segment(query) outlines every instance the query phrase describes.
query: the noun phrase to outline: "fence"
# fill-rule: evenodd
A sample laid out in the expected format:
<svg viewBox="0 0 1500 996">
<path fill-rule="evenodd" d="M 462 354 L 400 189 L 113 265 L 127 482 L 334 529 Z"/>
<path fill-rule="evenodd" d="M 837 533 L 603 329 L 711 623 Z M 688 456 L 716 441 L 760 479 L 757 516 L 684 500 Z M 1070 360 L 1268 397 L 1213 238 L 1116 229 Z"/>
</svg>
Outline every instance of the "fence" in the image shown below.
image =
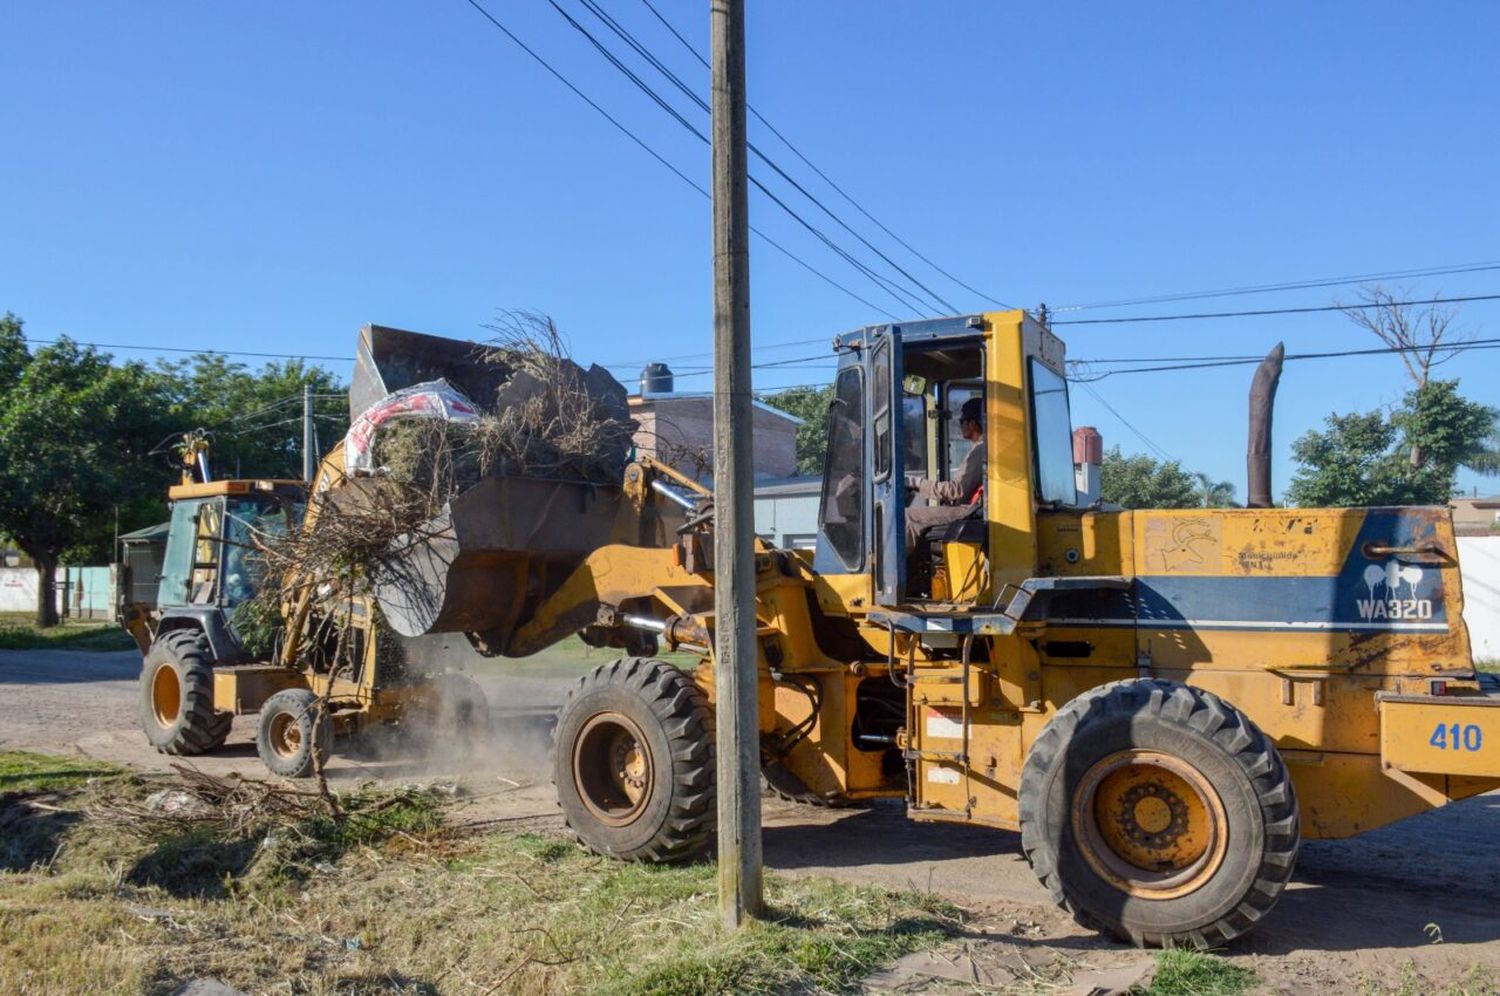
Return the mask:
<svg viewBox="0 0 1500 996">
<path fill-rule="evenodd" d="M 111 620 L 114 613 L 113 581 L 114 571 L 109 566 L 87 567 L 68 566 L 57 569 L 57 599 L 58 611 L 77 618 Z M 39 578 L 35 568 L 0 567 L 0 613 L 35 613 L 37 604 Z"/>
</svg>

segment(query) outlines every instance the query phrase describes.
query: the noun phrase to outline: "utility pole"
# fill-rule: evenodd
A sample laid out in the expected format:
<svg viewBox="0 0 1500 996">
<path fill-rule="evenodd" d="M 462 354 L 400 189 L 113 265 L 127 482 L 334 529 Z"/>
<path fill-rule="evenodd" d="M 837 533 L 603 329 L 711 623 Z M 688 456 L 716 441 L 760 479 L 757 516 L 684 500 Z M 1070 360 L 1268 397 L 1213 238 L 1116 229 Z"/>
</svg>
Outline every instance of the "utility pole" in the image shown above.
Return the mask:
<svg viewBox="0 0 1500 996">
<path fill-rule="evenodd" d="M 752 429 L 744 28 L 744 0 L 711 0 L 713 252 L 714 272 L 714 445 L 716 669 L 715 673 L 719 899 L 722 923 L 733 930 L 760 912 L 762 901 L 762 861 L 754 552 Z"/>
<path fill-rule="evenodd" d="M 311 383 L 305 383 L 303 390 L 303 480 L 311 484 L 314 478 L 317 458 L 314 441 L 315 433 L 313 411 L 313 392 Z"/>
</svg>

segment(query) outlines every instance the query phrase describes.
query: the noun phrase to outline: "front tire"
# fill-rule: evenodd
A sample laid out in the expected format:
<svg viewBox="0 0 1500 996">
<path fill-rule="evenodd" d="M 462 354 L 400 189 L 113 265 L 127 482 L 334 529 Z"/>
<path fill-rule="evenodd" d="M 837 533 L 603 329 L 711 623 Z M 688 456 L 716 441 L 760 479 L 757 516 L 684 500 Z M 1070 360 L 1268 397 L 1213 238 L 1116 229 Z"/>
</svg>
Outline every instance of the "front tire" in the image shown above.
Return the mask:
<svg viewBox="0 0 1500 996">
<path fill-rule="evenodd" d="M 554 734 L 554 781 L 567 826 L 583 844 L 600 854 L 630 860 L 659 862 L 685 859 L 700 850 L 715 825 L 715 796 L 711 714 L 704 695 L 683 671 L 661 661 L 629 657 L 601 666 L 580 681 L 563 704 Z"/>
<path fill-rule="evenodd" d="M 1138 945 L 1219 946 L 1250 930 L 1275 903 L 1292 873 L 1300 842 L 1298 806 L 1291 780 L 1275 746 L 1245 715 L 1208 692 L 1164 680 L 1138 679 L 1109 683 L 1080 696 L 1056 714 L 1033 745 L 1023 770 L 1019 805 L 1023 850 L 1052 899 L 1082 923 Z"/>
<path fill-rule="evenodd" d="M 148 741 L 161 753 L 182 756 L 202 754 L 221 746 L 230 732 L 234 714 L 214 711 L 213 681 L 213 658 L 205 638 L 197 631 L 179 629 L 160 634 L 145 654 L 140 678 L 142 726 Z"/>
</svg>

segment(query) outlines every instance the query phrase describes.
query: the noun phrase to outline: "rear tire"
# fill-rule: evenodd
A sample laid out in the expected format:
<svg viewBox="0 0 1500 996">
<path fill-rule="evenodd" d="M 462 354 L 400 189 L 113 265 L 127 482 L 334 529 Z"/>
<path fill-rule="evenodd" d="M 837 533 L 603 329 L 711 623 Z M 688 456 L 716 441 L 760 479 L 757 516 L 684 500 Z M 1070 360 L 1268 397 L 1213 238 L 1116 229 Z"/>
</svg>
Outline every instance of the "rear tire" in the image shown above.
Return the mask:
<svg viewBox="0 0 1500 996">
<path fill-rule="evenodd" d="M 716 815 L 711 713 L 705 698 L 686 673 L 661 661 L 626 658 L 601 666 L 578 682 L 564 703 L 554 733 L 554 781 L 567 826 L 583 844 L 600 854 L 629 860 L 663 862 L 687 858 L 701 849 L 713 829 Z"/>
<path fill-rule="evenodd" d="M 148 740 L 161 753 L 182 756 L 203 754 L 222 745 L 230 731 L 234 714 L 215 712 L 213 700 L 213 658 L 205 638 L 197 630 L 174 630 L 159 635 L 145 654 L 140 678 L 142 727 Z"/>
<path fill-rule="evenodd" d="M 1276 902 L 1293 870 L 1300 843 L 1298 804 L 1286 767 L 1271 741 L 1245 715 L 1208 692 L 1165 680 L 1141 679 L 1109 683 L 1078 697 L 1054 716 L 1032 747 L 1024 765 L 1020 794 L 1020 818 L 1024 853 L 1052 898 L 1082 924 L 1138 945 L 1219 946 L 1251 930 Z"/>
<path fill-rule="evenodd" d="M 309 689 L 286 689 L 271 696 L 261 708 L 256 740 L 257 751 L 264 764 L 274 774 L 288 778 L 310 777 L 329 757 L 334 734 L 331 718 L 324 712 L 317 696 Z"/>
</svg>

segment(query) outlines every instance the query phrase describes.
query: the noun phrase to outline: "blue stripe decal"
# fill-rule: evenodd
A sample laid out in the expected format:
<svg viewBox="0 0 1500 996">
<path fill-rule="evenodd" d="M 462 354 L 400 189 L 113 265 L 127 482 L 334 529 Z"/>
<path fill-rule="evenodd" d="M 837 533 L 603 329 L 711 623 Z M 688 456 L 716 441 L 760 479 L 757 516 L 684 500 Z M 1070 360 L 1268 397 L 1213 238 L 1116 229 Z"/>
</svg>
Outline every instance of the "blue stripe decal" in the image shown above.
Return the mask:
<svg viewBox="0 0 1500 996">
<path fill-rule="evenodd" d="M 1417 534 L 1432 527 L 1432 510 L 1370 510 L 1339 574 L 1319 577 L 1150 575 L 1137 577 L 1130 593 L 1098 592 L 1054 597 L 1048 616 L 1055 624 L 1078 626 L 1132 626 L 1162 629 L 1211 629 L 1333 632 L 1447 632 L 1449 625 L 1443 595 L 1443 566 L 1429 557 L 1367 556 L 1366 545 L 1414 547 L 1426 537 Z"/>
</svg>

